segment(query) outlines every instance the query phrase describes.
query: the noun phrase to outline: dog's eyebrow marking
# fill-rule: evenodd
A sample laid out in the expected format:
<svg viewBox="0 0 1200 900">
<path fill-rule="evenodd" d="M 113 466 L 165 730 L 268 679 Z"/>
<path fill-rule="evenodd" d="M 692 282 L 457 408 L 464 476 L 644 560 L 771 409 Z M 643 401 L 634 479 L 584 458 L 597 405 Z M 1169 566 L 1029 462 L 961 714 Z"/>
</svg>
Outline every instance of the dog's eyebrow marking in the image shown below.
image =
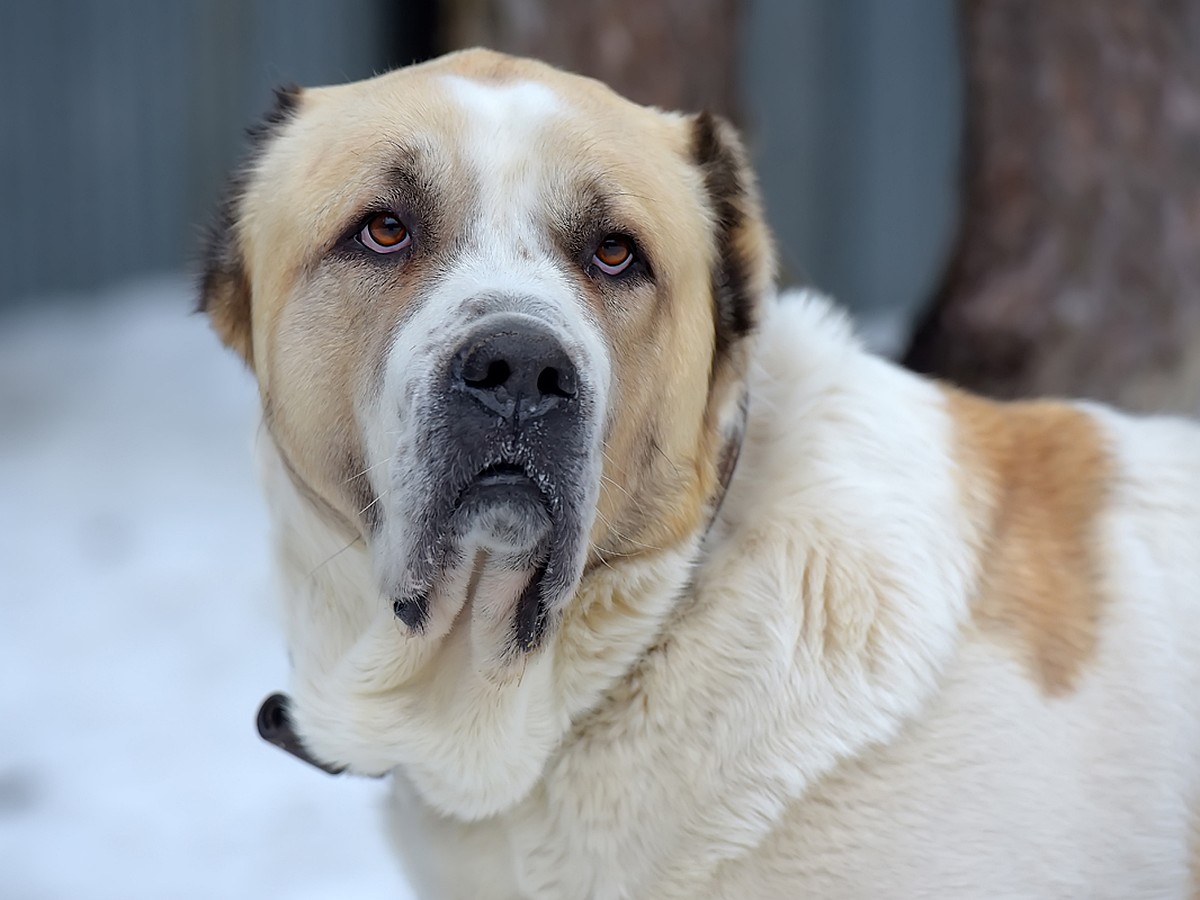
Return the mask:
<svg viewBox="0 0 1200 900">
<path fill-rule="evenodd" d="M 605 194 L 597 183 L 588 185 L 577 192 L 552 204 L 549 216 L 551 229 L 556 239 L 570 258 L 581 257 L 588 242 L 612 230 L 628 230 L 627 226 L 619 223 Z"/>
<path fill-rule="evenodd" d="M 359 226 L 365 213 L 378 211 L 382 207 L 402 215 L 408 226 L 419 225 L 425 233 L 422 237 L 427 241 L 440 224 L 436 219 L 437 183 L 428 171 L 430 167 L 426 162 L 427 154 L 421 149 L 397 145 L 393 152 L 394 160 L 381 165 L 371 180 L 372 187 L 344 215 L 335 233 L 338 239 L 349 230 Z M 416 216 L 416 222 L 410 220 Z"/>
<path fill-rule="evenodd" d="M 947 389 L 947 406 L 959 435 L 956 455 L 962 467 L 962 490 L 979 532 L 980 572 L 974 619 L 992 632 L 1017 636 L 1044 692 L 1055 697 L 1073 690 L 1098 645 L 1105 590 L 1101 574 L 1098 523 L 1114 468 L 1098 424 L 1083 411 L 1067 404 L 1047 401 L 997 403 Z"/>
<path fill-rule="evenodd" d="M 387 183 L 399 196 L 401 202 L 395 205 L 405 207 L 397 212 L 406 212 L 416 217 L 417 221 L 408 223 L 410 227 L 415 225 L 423 230 L 423 239 L 428 243 L 434 243 L 440 238 L 443 224 L 439 219 L 436 200 L 437 190 L 435 181 L 431 178 L 427 167 L 421 164 L 422 154 L 402 149 L 405 158 L 391 166 L 387 174 Z"/>
<path fill-rule="evenodd" d="M 424 171 L 418 162 L 424 154 L 407 148 L 398 147 L 396 152 L 399 159 L 387 169 L 386 182 L 390 188 L 402 192 L 405 196 L 420 200 L 435 191 L 435 183 Z"/>
</svg>

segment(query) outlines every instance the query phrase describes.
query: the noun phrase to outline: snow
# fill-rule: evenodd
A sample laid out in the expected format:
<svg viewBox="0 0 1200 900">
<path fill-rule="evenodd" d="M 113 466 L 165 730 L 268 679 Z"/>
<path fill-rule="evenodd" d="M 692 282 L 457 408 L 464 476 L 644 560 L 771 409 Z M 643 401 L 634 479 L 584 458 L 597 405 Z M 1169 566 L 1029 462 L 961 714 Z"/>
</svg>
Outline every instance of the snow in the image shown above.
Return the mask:
<svg viewBox="0 0 1200 900">
<path fill-rule="evenodd" d="M 382 820 L 383 782 L 324 775 L 258 740 L 252 723 L 262 697 L 286 685 L 286 658 L 273 612 L 265 516 L 251 465 L 256 400 L 251 377 L 190 310 L 191 294 L 183 278 L 162 278 L 71 303 L 49 302 L 0 317 L 0 810 L 0 897 L 10 900 L 121 898 L 402 898 L 410 896 L 385 844 Z"/>
</svg>

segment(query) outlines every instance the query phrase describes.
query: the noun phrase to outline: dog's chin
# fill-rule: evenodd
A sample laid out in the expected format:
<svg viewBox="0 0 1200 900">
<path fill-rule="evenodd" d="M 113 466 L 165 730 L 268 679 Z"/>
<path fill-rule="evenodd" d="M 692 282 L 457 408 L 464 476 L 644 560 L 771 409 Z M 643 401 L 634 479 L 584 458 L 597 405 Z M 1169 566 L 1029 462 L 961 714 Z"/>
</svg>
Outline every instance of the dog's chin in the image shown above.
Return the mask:
<svg viewBox="0 0 1200 900">
<path fill-rule="evenodd" d="M 489 620 L 508 633 L 508 640 L 501 640 L 511 650 L 525 652 L 534 649 L 542 637 L 547 619 L 546 574 L 553 548 L 551 538 L 554 527 L 550 501 L 536 482 L 523 471 L 515 467 L 499 466 L 486 469 L 463 490 L 451 520 L 451 544 L 446 575 L 453 579 L 455 572 L 470 571 L 468 584 L 473 620 Z"/>
<path fill-rule="evenodd" d="M 442 503 L 433 502 L 408 521 L 420 522 L 408 549 L 401 588 L 392 604 L 397 617 L 416 631 L 439 636 L 456 619 L 469 618 L 478 639 L 486 631 L 492 655 L 506 657 L 535 650 L 545 634 L 549 621 L 573 590 L 577 576 L 581 525 L 572 493 L 559 493 L 556 482 L 517 465 L 491 464 L 450 490 L 441 490 Z"/>
<path fill-rule="evenodd" d="M 451 519 L 452 553 L 459 557 L 473 558 L 482 550 L 497 563 L 502 563 L 514 569 L 531 569 L 545 562 L 553 523 L 550 510 L 550 501 L 532 478 L 519 468 L 507 466 L 496 466 L 487 468 L 468 484 L 459 497 Z"/>
</svg>

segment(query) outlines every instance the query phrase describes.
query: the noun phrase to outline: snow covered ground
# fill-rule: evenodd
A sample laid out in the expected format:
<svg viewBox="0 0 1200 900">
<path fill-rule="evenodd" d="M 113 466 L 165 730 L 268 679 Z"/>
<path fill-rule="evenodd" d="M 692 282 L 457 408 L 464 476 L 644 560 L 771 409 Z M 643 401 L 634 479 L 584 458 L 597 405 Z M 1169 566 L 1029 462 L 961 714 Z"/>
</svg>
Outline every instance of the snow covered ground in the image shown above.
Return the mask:
<svg viewBox="0 0 1200 900">
<path fill-rule="evenodd" d="M 251 468 L 255 398 L 250 377 L 190 311 L 191 292 L 181 279 L 161 279 L 71 305 L 51 304 L 0 317 L 0 897 L 9 900 L 284 898 L 401 898 L 409 896 L 384 844 L 379 810 L 385 785 L 369 780 L 329 777 L 258 741 L 252 719 L 261 697 L 285 685 L 286 663 L 270 595 L 264 514 Z"/>
</svg>

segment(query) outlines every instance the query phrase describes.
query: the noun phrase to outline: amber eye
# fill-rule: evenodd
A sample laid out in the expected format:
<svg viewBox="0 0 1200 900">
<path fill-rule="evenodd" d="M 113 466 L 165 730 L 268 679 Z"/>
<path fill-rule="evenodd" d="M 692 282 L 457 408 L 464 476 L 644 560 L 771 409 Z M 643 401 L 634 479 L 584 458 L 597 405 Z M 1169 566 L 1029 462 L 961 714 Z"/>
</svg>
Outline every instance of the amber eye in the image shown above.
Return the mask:
<svg viewBox="0 0 1200 900">
<path fill-rule="evenodd" d="M 593 263 L 604 273 L 610 275 L 618 275 L 629 267 L 635 258 L 633 241 L 624 235 L 616 234 L 610 234 L 604 238 L 593 255 Z"/>
<path fill-rule="evenodd" d="M 370 218 L 359 233 L 358 238 L 363 245 L 378 253 L 389 253 L 404 249 L 411 244 L 411 235 L 402 221 L 391 213 L 377 213 Z"/>
</svg>

